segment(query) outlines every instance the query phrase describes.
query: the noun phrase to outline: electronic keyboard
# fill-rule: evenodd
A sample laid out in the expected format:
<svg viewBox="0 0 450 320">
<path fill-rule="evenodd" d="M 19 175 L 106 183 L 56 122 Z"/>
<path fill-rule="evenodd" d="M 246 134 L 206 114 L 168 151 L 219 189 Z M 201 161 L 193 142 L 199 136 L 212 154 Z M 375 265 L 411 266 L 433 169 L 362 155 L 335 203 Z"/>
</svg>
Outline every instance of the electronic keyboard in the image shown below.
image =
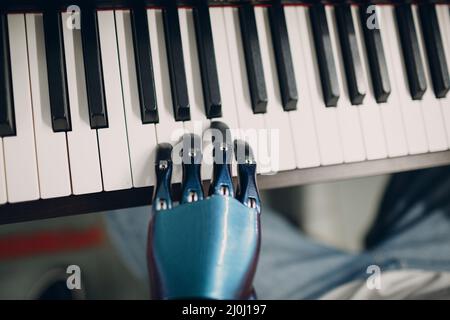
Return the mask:
<svg viewBox="0 0 450 320">
<path fill-rule="evenodd" d="M 6 223 L 115 209 L 149 204 L 155 182 L 154 161 L 156 144 L 164 142 L 175 144 L 185 132 L 204 132 L 215 119 L 224 122 L 232 129 L 233 137 L 245 138 L 256 132 L 270 133 L 270 153 L 259 153 L 260 188 L 272 188 L 401 171 L 450 164 L 450 8 L 447 2 L 383 2 L 255 1 L 41 1 L 19 0 L 2 2 L 0 14 L 0 223 Z M 211 166 L 205 165 L 202 170 L 203 180 L 211 179 Z M 173 183 L 181 182 L 181 170 L 174 168 Z"/>
</svg>

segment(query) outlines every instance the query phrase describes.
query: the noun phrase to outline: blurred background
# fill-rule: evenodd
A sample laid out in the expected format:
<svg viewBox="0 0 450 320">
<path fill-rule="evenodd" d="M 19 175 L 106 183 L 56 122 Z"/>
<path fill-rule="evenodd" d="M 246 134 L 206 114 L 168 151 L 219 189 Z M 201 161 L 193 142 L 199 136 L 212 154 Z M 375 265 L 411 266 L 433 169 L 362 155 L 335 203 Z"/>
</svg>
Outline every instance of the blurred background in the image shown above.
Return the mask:
<svg viewBox="0 0 450 320">
<path fill-rule="evenodd" d="M 137 278 L 133 272 L 128 268 L 108 231 L 107 212 L 98 213 L 0 226 L 0 299 L 52 299 L 56 298 L 79 299 L 149 299 L 148 284 Z M 383 175 L 349 180 L 262 191 L 263 209 L 270 206 L 308 235 L 320 242 L 353 252 L 361 251 L 363 238 L 376 213 L 389 176 Z M 82 288 L 78 290 L 68 290 L 66 284 L 67 275 L 66 270 L 69 265 L 78 265 L 81 270 Z"/>
</svg>

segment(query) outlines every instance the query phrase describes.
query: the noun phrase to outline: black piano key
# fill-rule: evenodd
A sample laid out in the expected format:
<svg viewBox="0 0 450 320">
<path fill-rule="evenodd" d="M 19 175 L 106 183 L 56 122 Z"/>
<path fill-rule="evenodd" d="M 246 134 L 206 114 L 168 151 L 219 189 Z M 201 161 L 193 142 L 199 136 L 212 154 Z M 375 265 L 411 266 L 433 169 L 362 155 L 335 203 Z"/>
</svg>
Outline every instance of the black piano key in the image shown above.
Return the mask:
<svg viewBox="0 0 450 320">
<path fill-rule="evenodd" d="M 203 0 L 199 0 L 194 9 L 194 17 L 198 52 L 202 81 L 204 101 L 206 114 L 208 118 L 222 117 L 222 110 L 220 90 L 216 64 L 214 47 L 209 10 L 207 2 Z"/>
<path fill-rule="evenodd" d="M 363 31 L 366 50 L 374 93 L 376 101 L 379 103 L 387 102 L 391 92 L 391 87 L 388 70 L 385 53 L 380 31 L 378 28 L 369 28 L 367 25 L 367 20 L 377 14 L 376 12 L 368 11 L 369 5 L 361 5 L 360 9 L 360 20 Z"/>
<path fill-rule="evenodd" d="M 0 11 L 0 85 L 0 137 L 10 136 L 14 136 L 16 132 L 14 109 L 14 103 L 11 72 L 11 67 L 9 45 L 8 25 L 6 13 Z"/>
<path fill-rule="evenodd" d="M 421 58 L 419 46 L 413 18 L 411 6 L 410 4 L 398 4 L 395 9 L 398 30 L 401 42 L 402 51 L 407 73 L 408 81 L 411 95 L 413 100 L 420 100 L 425 92 L 427 88 L 426 80 L 423 63 Z"/>
<path fill-rule="evenodd" d="M 351 9 L 349 4 L 343 4 L 335 6 L 335 12 L 341 48 L 343 58 L 348 89 L 351 102 L 354 105 L 358 105 L 362 104 L 365 96 L 365 92 L 364 77 L 361 58 L 356 37 L 355 29 L 352 17 Z"/>
<path fill-rule="evenodd" d="M 282 6 L 280 1 L 276 1 L 269 9 L 269 13 L 271 30 L 273 45 L 277 67 L 277 71 L 279 82 L 282 101 L 284 110 L 287 111 L 296 110 L 297 106 L 298 96 L 297 88 L 290 47 L 285 18 L 283 6 Z"/>
<path fill-rule="evenodd" d="M 174 113 L 176 121 L 183 121 L 190 120 L 190 109 L 185 70 L 184 64 L 182 43 L 180 31 L 178 11 L 175 1 L 171 1 L 169 5 L 164 8 L 163 12 L 167 55 L 169 68 Z"/>
<path fill-rule="evenodd" d="M 92 4 L 86 4 L 82 7 L 81 22 L 81 32 L 85 70 L 85 74 L 87 91 L 88 105 L 90 116 L 90 125 L 92 129 L 108 128 L 108 122 L 103 75 L 102 61 L 101 57 L 97 12 L 95 8 Z"/>
<path fill-rule="evenodd" d="M 68 92 L 63 39 L 62 28 L 61 14 L 56 4 L 48 3 L 43 12 L 43 20 L 45 43 L 48 79 L 51 118 L 53 131 L 58 132 L 71 131 L 71 120 L 70 113 Z"/>
<path fill-rule="evenodd" d="M 144 1 L 136 1 L 131 9 L 131 21 L 133 37 L 135 58 L 137 79 L 140 104 L 141 116 L 142 123 L 157 123 L 159 120 L 156 97 L 153 70 L 149 33 L 146 7 Z"/>
<path fill-rule="evenodd" d="M 337 73 L 330 36 L 326 15 L 324 4 L 313 4 L 309 9 L 317 58 L 319 68 L 324 100 L 327 107 L 336 107 L 339 99 L 340 92 Z"/>
<path fill-rule="evenodd" d="M 441 34 L 437 18 L 436 10 L 434 4 L 421 4 L 419 7 L 419 12 L 421 23 L 421 27 L 425 44 L 432 81 L 434 91 L 436 98 L 441 98 L 445 97 L 450 88 L 450 81 L 449 76 L 448 63 L 446 60 Z"/>
<path fill-rule="evenodd" d="M 243 4 L 239 9 L 240 24 L 247 72 L 253 111 L 255 113 L 265 113 L 267 109 L 267 104 L 268 100 L 261 55 L 254 10 L 253 6 L 250 4 Z"/>
</svg>

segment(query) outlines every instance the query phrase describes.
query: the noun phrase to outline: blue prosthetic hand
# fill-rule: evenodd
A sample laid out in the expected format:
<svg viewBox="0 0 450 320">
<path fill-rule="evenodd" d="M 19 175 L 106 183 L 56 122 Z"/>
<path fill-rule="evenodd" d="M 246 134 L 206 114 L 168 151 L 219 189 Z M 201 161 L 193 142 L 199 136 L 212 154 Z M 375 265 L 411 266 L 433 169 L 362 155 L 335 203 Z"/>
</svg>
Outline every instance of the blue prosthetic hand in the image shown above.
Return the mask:
<svg viewBox="0 0 450 320">
<path fill-rule="evenodd" d="M 212 126 L 213 134 L 213 153 L 214 159 L 213 176 L 207 197 L 204 196 L 200 174 L 202 156 L 199 137 L 194 135 L 184 135 L 182 151 L 183 167 L 183 178 L 180 204 L 174 207 L 171 196 L 172 146 L 168 144 L 159 144 L 156 165 L 157 182 L 153 202 L 153 214 L 149 227 L 148 250 L 148 265 L 153 297 L 161 299 L 181 299 L 185 298 L 204 299 L 249 299 L 254 296 L 252 284 L 256 269 L 260 246 L 260 200 L 256 183 L 256 165 L 250 147 L 242 141 L 231 142 L 228 128 L 220 122 L 214 122 Z M 238 163 L 239 185 L 235 196 L 231 172 L 231 163 L 233 148 Z"/>
</svg>

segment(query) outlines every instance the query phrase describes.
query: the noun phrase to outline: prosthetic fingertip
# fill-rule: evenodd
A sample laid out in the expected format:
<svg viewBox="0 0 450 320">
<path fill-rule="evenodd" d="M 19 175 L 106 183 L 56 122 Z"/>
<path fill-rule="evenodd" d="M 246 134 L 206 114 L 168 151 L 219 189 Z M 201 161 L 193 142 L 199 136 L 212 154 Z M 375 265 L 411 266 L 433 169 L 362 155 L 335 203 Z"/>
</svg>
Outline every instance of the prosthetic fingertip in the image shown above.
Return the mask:
<svg viewBox="0 0 450 320">
<path fill-rule="evenodd" d="M 153 200 L 153 208 L 157 211 L 172 209 L 171 183 L 172 169 L 173 164 L 172 159 L 172 152 L 173 148 L 171 144 L 167 143 L 158 144 L 155 163 L 156 183 Z"/>
<path fill-rule="evenodd" d="M 221 144 L 228 147 L 232 147 L 232 141 L 230 129 L 226 124 L 220 121 L 213 121 L 211 124 L 210 129 L 214 131 L 217 131 L 221 134 L 213 134 L 212 136 L 212 140 L 213 144 Z"/>
<path fill-rule="evenodd" d="M 160 162 L 168 161 L 172 162 L 172 152 L 173 148 L 171 144 L 167 143 L 161 143 L 157 145 L 156 160 L 156 164 L 160 164 Z"/>
<path fill-rule="evenodd" d="M 230 129 L 229 128 L 228 125 L 221 121 L 212 121 L 210 127 L 212 129 L 216 129 L 222 132 L 225 132 Z"/>
<path fill-rule="evenodd" d="M 238 175 L 239 179 L 238 190 L 236 197 L 240 202 L 250 208 L 254 209 L 258 212 L 260 212 L 260 199 L 256 179 L 256 163 L 252 149 L 247 142 L 240 140 L 234 140 L 234 151 L 238 167 Z"/>
<path fill-rule="evenodd" d="M 203 189 L 201 177 L 202 147 L 202 139 L 197 135 L 188 133 L 188 134 L 183 135 L 182 140 L 182 151 L 181 149 L 183 166 L 182 168 L 183 172 L 182 193 L 180 202 L 181 204 L 195 202 L 203 199 Z"/>
<path fill-rule="evenodd" d="M 240 140 L 234 140 L 234 152 L 236 160 L 238 164 L 255 164 L 256 162 L 253 152 L 252 148 L 250 146 L 246 141 Z"/>
<path fill-rule="evenodd" d="M 200 136 L 191 133 L 183 134 L 182 141 L 182 160 L 183 164 L 201 164 L 202 158 L 202 141 Z"/>
</svg>

